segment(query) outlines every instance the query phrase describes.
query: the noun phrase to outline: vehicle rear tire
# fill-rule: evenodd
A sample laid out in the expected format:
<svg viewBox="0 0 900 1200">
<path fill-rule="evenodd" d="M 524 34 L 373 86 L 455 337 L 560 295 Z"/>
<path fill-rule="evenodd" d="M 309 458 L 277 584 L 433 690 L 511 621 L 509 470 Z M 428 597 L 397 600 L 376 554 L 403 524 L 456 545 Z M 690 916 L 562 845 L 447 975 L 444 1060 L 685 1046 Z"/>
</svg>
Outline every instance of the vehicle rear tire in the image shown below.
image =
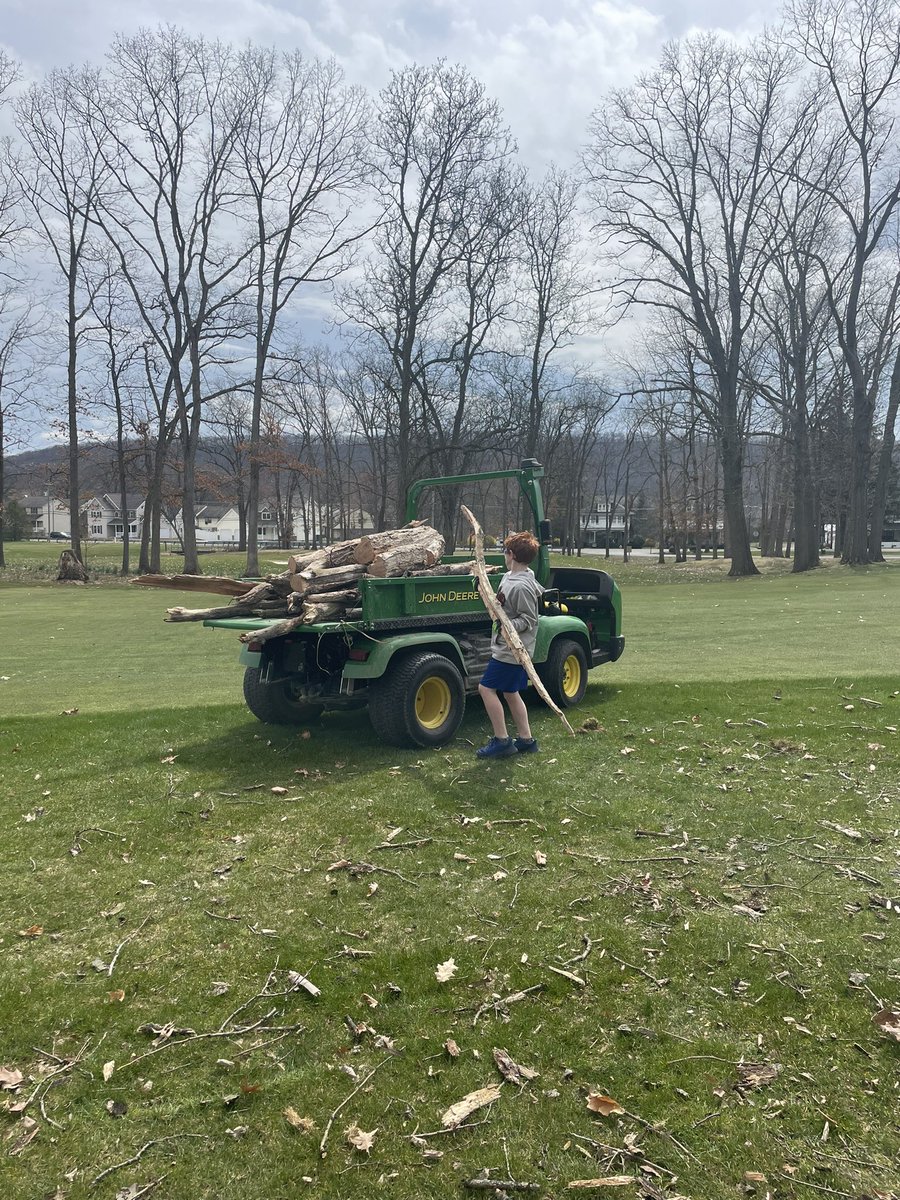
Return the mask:
<svg viewBox="0 0 900 1200">
<path fill-rule="evenodd" d="M 550 696 L 560 708 L 565 709 L 576 705 L 583 699 L 587 684 L 588 666 L 587 657 L 582 645 L 572 639 L 560 637 L 552 642 L 547 660 L 539 669 L 540 676 Z"/>
<path fill-rule="evenodd" d="M 261 721 L 268 724 L 295 725 L 308 725 L 318 721 L 323 707 L 295 697 L 293 684 L 289 681 L 271 683 L 261 682 L 259 668 L 249 667 L 245 671 L 243 685 L 244 698 L 250 711 Z"/>
<path fill-rule="evenodd" d="M 465 713 L 465 689 L 461 673 L 454 663 L 440 654 L 429 652 L 416 652 L 392 661 L 383 677 L 369 688 L 369 712 L 372 725 L 379 737 L 391 746 L 441 746 L 455 735 Z"/>
</svg>

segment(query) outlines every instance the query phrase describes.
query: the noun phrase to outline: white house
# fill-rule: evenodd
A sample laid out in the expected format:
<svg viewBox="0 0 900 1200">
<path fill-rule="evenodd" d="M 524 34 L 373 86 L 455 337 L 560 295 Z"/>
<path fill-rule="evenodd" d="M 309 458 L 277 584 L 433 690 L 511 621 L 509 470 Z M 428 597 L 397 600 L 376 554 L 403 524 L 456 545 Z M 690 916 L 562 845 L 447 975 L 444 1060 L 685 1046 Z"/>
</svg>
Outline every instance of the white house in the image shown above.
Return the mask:
<svg viewBox="0 0 900 1200">
<path fill-rule="evenodd" d="M 38 495 L 25 495 L 19 502 L 29 518 L 31 526 L 31 536 L 39 538 L 69 538 L 71 529 L 69 508 L 66 503 L 45 493 Z"/>
<path fill-rule="evenodd" d="M 136 494 L 126 494 L 126 506 L 123 512 L 120 494 L 105 493 L 91 498 L 82 506 L 86 528 L 86 535 L 89 540 L 123 541 L 126 523 L 130 541 L 135 542 L 141 539 L 146 501 Z M 165 517 L 160 518 L 160 535 L 163 540 L 175 539 L 177 535 L 175 530 Z"/>
<path fill-rule="evenodd" d="M 582 513 L 580 518 L 583 535 L 583 545 L 591 547 L 605 547 L 608 530 L 610 545 L 621 546 L 625 535 L 625 516 L 624 505 L 620 502 L 612 507 L 612 511 L 610 515 L 610 501 L 603 497 L 595 497 L 588 511 Z"/>
</svg>

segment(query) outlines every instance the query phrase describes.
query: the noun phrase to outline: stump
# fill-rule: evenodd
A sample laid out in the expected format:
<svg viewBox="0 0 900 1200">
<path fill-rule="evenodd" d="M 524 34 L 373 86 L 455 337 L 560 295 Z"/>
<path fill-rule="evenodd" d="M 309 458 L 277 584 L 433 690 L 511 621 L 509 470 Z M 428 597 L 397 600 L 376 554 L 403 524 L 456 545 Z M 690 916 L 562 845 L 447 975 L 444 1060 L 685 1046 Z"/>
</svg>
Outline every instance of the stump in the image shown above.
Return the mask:
<svg viewBox="0 0 900 1200">
<path fill-rule="evenodd" d="M 67 582 L 83 584 L 89 581 L 88 572 L 82 563 L 71 550 L 63 550 L 60 556 L 58 566 L 57 582 Z"/>
</svg>

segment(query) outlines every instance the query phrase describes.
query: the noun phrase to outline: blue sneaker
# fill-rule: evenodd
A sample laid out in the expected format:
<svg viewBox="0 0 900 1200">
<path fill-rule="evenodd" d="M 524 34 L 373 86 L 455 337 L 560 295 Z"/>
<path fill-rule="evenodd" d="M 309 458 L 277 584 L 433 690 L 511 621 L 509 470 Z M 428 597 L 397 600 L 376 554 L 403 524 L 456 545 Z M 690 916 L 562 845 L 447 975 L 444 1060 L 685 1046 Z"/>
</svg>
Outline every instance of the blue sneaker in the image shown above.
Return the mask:
<svg viewBox="0 0 900 1200">
<path fill-rule="evenodd" d="M 501 739 L 494 736 L 487 744 L 476 751 L 476 756 L 480 758 L 503 758 L 515 755 L 517 751 L 512 738 Z"/>
<path fill-rule="evenodd" d="M 517 753 L 522 754 L 535 753 L 539 751 L 539 746 L 535 738 L 527 739 L 517 737 L 514 742 Z"/>
</svg>

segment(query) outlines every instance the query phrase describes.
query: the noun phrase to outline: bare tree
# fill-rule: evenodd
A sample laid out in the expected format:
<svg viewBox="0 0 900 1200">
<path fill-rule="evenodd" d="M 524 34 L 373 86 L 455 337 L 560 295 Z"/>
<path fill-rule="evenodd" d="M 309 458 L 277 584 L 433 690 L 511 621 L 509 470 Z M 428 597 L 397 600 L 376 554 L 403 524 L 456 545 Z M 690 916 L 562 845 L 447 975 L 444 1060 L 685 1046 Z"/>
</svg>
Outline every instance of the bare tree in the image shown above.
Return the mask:
<svg viewBox="0 0 900 1200">
<path fill-rule="evenodd" d="M 263 395 L 279 319 L 301 285 L 330 283 L 347 267 L 350 249 L 366 231 L 364 224 L 352 220 L 363 176 L 367 106 L 362 90 L 346 87 L 336 63 L 306 62 L 299 53 L 279 56 L 274 50 L 250 47 L 241 54 L 238 63 L 239 80 L 235 102 L 243 111 L 236 146 L 236 187 L 247 196 L 247 237 L 255 244 L 250 262 L 254 357 L 249 455 L 247 574 L 258 575 L 257 526 Z"/>
<path fill-rule="evenodd" d="M 536 455 L 541 434 L 546 397 L 544 387 L 551 359 L 562 349 L 570 345 L 584 328 L 588 318 L 587 300 L 591 289 L 581 265 L 580 231 L 577 218 L 578 182 L 570 173 L 552 167 L 543 180 L 532 186 L 525 199 L 525 216 L 521 233 L 524 282 L 520 318 L 524 355 L 529 367 L 528 398 L 523 448 L 526 459 Z"/>
<path fill-rule="evenodd" d="M 622 263 L 615 286 L 624 303 L 649 305 L 673 312 L 685 323 L 715 386 L 707 414 L 720 444 L 732 575 L 755 575 L 743 499 L 744 440 L 740 422 L 742 343 L 755 316 L 756 302 L 770 248 L 770 222 L 766 221 L 765 200 L 775 185 L 771 164 L 793 137 L 791 125 L 780 129 L 778 119 L 790 69 L 788 52 L 763 39 L 742 50 L 708 35 L 665 48 L 660 66 L 629 89 L 617 91 L 592 120 L 592 142 L 585 159 L 599 228 Z"/>
<path fill-rule="evenodd" d="M 82 560 L 80 520 L 78 349 L 93 296 L 84 290 L 86 257 L 90 252 L 90 236 L 95 205 L 107 171 L 100 148 L 86 137 L 79 97 L 96 86 L 96 74 L 87 68 L 81 70 L 51 71 L 43 83 L 32 85 L 16 104 L 16 125 L 28 154 L 17 161 L 18 183 L 36 218 L 39 231 L 62 278 L 65 294 L 66 362 L 66 423 L 68 442 L 69 501 L 73 555 Z"/>
<path fill-rule="evenodd" d="M 842 561 L 857 564 L 871 561 L 869 489 L 871 471 L 875 401 L 861 343 L 861 316 L 867 285 L 884 236 L 900 200 L 900 148 L 897 136 L 897 99 L 900 86 L 900 11 L 892 0 L 797 0 L 789 6 L 788 20 L 795 42 L 821 79 L 839 135 L 828 182 L 804 181 L 826 190 L 842 234 L 845 248 L 835 265 L 823 259 L 828 281 L 828 297 L 852 391 L 849 503 Z M 880 553 L 880 528 L 877 532 Z"/>
<path fill-rule="evenodd" d="M 413 439 L 418 417 L 416 402 L 429 388 L 422 360 L 430 358 L 429 347 L 438 336 L 438 316 L 443 316 L 446 290 L 466 251 L 464 234 L 483 189 L 482 179 L 510 156 L 513 147 L 498 105 L 486 96 L 483 86 L 463 68 L 439 63 L 429 67 L 412 66 L 397 72 L 380 95 L 373 134 L 374 154 L 372 172 L 380 197 L 382 220 L 362 284 L 342 297 L 345 315 L 391 363 L 390 385 L 396 408 L 396 446 L 395 509 L 398 519 L 402 513 L 414 463 Z"/>
<path fill-rule="evenodd" d="M 223 371 L 231 341 L 245 334 L 248 317 L 243 302 L 253 244 L 233 244 L 239 199 L 231 185 L 230 171 L 244 114 L 234 100 L 234 54 L 227 46 L 192 37 L 172 27 L 115 39 L 106 76 L 84 94 L 83 103 L 96 151 L 107 170 L 107 180 L 97 202 L 96 219 L 116 253 L 157 360 L 166 367 L 158 392 L 166 406 L 173 401 L 181 446 L 183 540 L 186 572 L 199 573 L 195 528 L 195 463 L 204 403 L 234 386 Z M 153 512 L 157 512 L 162 470 L 154 471 Z M 169 430 L 168 407 L 161 411 L 161 430 Z"/>
</svg>

